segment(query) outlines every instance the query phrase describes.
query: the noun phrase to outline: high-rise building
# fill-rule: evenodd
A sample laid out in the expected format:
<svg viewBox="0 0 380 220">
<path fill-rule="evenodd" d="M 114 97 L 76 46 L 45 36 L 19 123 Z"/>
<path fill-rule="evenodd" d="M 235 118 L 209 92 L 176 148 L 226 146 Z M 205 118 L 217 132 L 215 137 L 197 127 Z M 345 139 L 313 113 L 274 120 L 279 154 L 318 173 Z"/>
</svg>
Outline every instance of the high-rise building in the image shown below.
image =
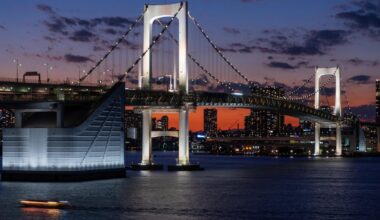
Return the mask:
<svg viewBox="0 0 380 220">
<path fill-rule="evenodd" d="M 164 132 L 165 131 L 169 130 L 169 120 L 168 116 L 164 115 L 163 117 L 162 115 L 160 122 L 161 120 L 161 128 Z"/>
<path fill-rule="evenodd" d="M 245 117 L 245 130 L 247 135 L 252 136 L 264 137 L 269 136 L 277 136 L 281 134 L 284 126 L 284 116 L 282 113 L 274 112 L 267 110 L 262 110 L 252 109 L 250 115 Z M 268 87 L 264 88 L 254 88 L 251 93 L 255 96 L 264 96 L 281 97 L 284 95 L 284 91 L 279 88 Z"/>
<path fill-rule="evenodd" d="M 216 136 L 217 134 L 217 110 L 215 109 L 205 109 L 204 112 L 204 132 L 209 136 Z"/>
<path fill-rule="evenodd" d="M 0 109 L 0 128 L 6 128 L 13 127 L 15 123 L 15 119 L 14 114 L 12 111 L 5 109 Z"/>
<path fill-rule="evenodd" d="M 166 131 L 170 129 L 168 127 L 169 125 L 169 120 L 168 116 L 165 115 L 161 117 L 161 119 L 152 118 L 152 130 L 162 131 Z"/>
<path fill-rule="evenodd" d="M 365 151 L 370 152 L 374 152 L 378 150 L 377 147 L 377 131 L 376 124 L 370 123 L 364 123 L 366 124 L 362 125 L 362 129 L 364 133 L 365 139 Z"/>
<path fill-rule="evenodd" d="M 280 135 L 283 129 L 284 125 L 284 116 L 283 114 L 270 111 L 266 110 L 260 110 L 252 109 L 250 115 L 246 116 L 245 121 L 245 130 L 247 135 L 250 136 L 264 137 L 269 136 L 276 136 Z"/>
<path fill-rule="evenodd" d="M 311 135 L 314 131 L 314 124 L 310 121 L 304 120 L 300 120 L 300 127 L 302 131 L 302 135 Z"/>
<path fill-rule="evenodd" d="M 2 139 L 3 135 L 2 136 L 3 130 L 3 128 L 9 128 L 14 127 L 15 123 L 15 117 L 13 112 L 9 110 L 5 109 L 0 109 L 0 146 L 1 148 L 3 143 Z"/>
<path fill-rule="evenodd" d="M 125 126 L 126 136 L 127 138 L 136 139 L 141 139 L 142 131 L 142 115 L 134 112 L 133 110 L 126 110 L 125 113 Z"/>
</svg>

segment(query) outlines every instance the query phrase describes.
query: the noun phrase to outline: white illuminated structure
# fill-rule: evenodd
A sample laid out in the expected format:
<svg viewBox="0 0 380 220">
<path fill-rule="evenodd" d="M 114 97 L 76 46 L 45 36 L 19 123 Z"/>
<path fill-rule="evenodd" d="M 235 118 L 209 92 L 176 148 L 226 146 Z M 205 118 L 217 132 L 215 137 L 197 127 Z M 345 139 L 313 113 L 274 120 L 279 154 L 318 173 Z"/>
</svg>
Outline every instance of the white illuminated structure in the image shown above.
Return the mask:
<svg viewBox="0 0 380 220">
<path fill-rule="evenodd" d="M 315 101 L 314 105 L 315 109 L 320 109 L 320 77 L 327 75 L 331 75 L 335 76 L 335 106 L 333 112 L 334 115 L 340 117 L 342 116 L 341 101 L 341 85 L 340 87 L 341 82 L 340 67 L 334 67 L 332 68 L 316 68 L 315 77 Z M 338 157 L 342 155 L 342 144 L 341 125 L 339 121 L 336 124 L 336 149 L 335 153 Z M 315 122 L 315 144 L 314 155 L 320 155 L 320 134 L 321 124 Z"/>
<path fill-rule="evenodd" d="M 123 169 L 125 168 L 124 159 L 124 115 L 125 93 L 124 84 L 118 82 L 92 109 L 78 126 L 66 128 L 61 127 L 49 128 L 7 128 L 3 130 L 3 149 L 2 170 L 6 173 L 27 171 L 24 173 L 35 171 L 39 172 L 52 171 L 56 175 L 60 172 L 89 171 Z"/>
<path fill-rule="evenodd" d="M 147 5 L 146 11 L 144 17 L 144 34 L 143 51 L 147 51 L 147 52 L 143 59 L 143 73 L 141 85 L 142 89 L 151 89 L 151 84 L 150 80 L 152 75 L 152 53 L 148 49 L 152 41 L 152 26 L 154 21 L 163 17 L 173 17 L 178 12 L 176 17 L 179 22 L 179 47 L 178 51 L 179 57 L 178 65 L 179 75 L 179 89 L 177 92 L 184 94 L 188 94 L 188 66 L 187 62 L 188 32 L 188 25 L 187 27 L 188 19 L 187 14 L 188 10 L 188 6 L 187 2 L 163 5 Z M 189 106 L 185 105 L 179 109 L 179 146 L 178 165 L 189 165 L 189 126 L 188 122 Z M 152 158 L 151 123 L 152 109 L 145 109 L 142 111 L 143 119 L 142 156 L 141 165 L 150 165 L 153 163 Z M 176 75 L 172 77 L 176 82 Z"/>
</svg>

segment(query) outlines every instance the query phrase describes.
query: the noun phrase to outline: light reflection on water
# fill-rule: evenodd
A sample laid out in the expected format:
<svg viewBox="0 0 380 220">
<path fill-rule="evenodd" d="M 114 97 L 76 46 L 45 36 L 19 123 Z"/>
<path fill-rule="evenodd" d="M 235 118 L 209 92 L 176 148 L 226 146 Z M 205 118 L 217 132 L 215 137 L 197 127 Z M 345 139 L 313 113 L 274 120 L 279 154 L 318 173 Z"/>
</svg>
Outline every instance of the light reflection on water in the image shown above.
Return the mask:
<svg viewBox="0 0 380 220">
<path fill-rule="evenodd" d="M 23 215 L 30 219 L 49 219 L 53 220 L 60 219 L 65 216 L 64 215 L 66 211 L 64 210 L 50 208 L 40 208 L 26 207 L 22 207 L 20 208 Z"/>
<path fill-rule="evenodd" d="M 121 219 L 125 218 L 144 219 L 233 219 L 246 218 L 269 219 L 376 219 L 380 214 L 380 158 L 279 158 L 224 156 L 192 155 L 191 160 L 199 163 L 207 169 L 201 172 L 127 171 L 127 178 L 121 179 L 66 183 L 42 183 L 0 182 L 0 219 Z M 47 199 L 54 198 L 68 201 L 73 205 L 72 209 L 65 210 L 20 208 L 17 201 L 24 198 L 39 199 Z M 175 164 L 176 153 L 168 152 L 166 153 L 156 153 L 155 163 Z M 136 153 L 128 153 L 127 162 L 139 162 L 141 156 Z"/>
</svg>

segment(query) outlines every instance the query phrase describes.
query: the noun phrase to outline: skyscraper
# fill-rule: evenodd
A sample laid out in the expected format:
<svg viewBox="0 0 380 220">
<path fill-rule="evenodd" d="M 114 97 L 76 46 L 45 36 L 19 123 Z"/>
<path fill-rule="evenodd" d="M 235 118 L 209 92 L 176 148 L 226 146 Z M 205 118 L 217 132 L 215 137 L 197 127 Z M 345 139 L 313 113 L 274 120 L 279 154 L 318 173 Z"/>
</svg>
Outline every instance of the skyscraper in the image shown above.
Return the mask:
<svg viewBox="0 0 380 220">
<path fill-rule="evenodd" d="M 245 130 L 247 135 L 252 136 L 262 137 L 271 136 L 276 136 L 280 135 L 284 126 L 284 116 L 283 114 L 270 111 L 266 110 L 260 110 L 252 109 L 250 115 L 246 116 L 245 121 Z"/>
<path fill-rule="evenodd" d="M 204 112 L 204 132 L 209 136 L 216 136 L 217 134 L 217 110 L 215 109 L 205 109 Z"/>
<path fill-rule="evenodd" d="M 165 131 L 169 130 L 169 120 L 168 116 L 164 115 L 163 117 L 162 115 L 160 122 L 161 120 L 161 128 L 164 132 Z"/>
<path fill-rule="evenodd" d="M 125 113 L 125 126 L 126 136 L 127 138 L 136 139 L 141 139 L 142 129 L 142 115 L 134 112 L 133 110 L 126 110 Z"/>
<path fill-rule="evenodd" d="M 12 111 L 5 109 L 0 109 L 0 128 L 7 128 L 12 127 L 14 126 L 15 120 L 14 113 Z"/>
<path fill-rule="evenodd" d="M 250 115 L 245 117 L 245 126 L 246 134 L 250 136 L 266 137 L 267 136 L 276 136 L 280 135 L 284 126 L 284 115 L 280 113 L 267 110 L 262 110 L 252 109 Z M 268 87 L 264 88 L 254 88 L 251 93 L 255 96 L 266 96 L 281 97 L 284 95 L 284 91 L 279 88 Z"/>
</svg>

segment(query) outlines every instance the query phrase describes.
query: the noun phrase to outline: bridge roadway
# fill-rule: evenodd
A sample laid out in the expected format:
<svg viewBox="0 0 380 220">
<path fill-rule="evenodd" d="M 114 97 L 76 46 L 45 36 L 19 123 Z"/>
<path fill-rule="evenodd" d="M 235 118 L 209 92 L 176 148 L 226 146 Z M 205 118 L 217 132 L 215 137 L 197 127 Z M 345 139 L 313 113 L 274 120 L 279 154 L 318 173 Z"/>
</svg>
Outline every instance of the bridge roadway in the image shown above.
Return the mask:
<svg viewBox="0 0 380 220">
<path fill-rule="evenodd" d="M 302 104 L 272 97 L 268 97 L 249 95 L 203 92 L 191 92 L 188 94 L 181 94 L 164 91 L 132 90 L 126 90 L 126 105 L 143 109 L 150 108 L 163 111 L 173 109 L 177 109 L 186 104 L 191 104 L 194 108 L 198 106 L 208 107 L 245 108 L 250 108 L 271 110 L 302 119 L 320 123 L 320 125 L 334 127 L 339 118 L 330 113 L 312 108 Z M 4 82 L 0 82 L 0 100 L 2 108 L 20 108 L 25 104 L 29 105 L 33 103 L 43 102 L 58 103 L 87 102 L 96 100 L 107 91 L 107 87 L 103 86 L 66 84 L 51 84 Z"/>
<path fill-rule="evenodd" d="M 187 95 L 167 92 L 163 91 L 130 90 L 126 92 L 126 105 L 147 108 L 168 109 L 179 108 L 187 103 L 191 104 L 195 107 L 199 106 L 206 107 L 246 108 L 250 108 L 270 110 L 283 113 L 284 114 L 306 120 L 320 123 L 323 125 L 333 127 L 339 119 L 339 118 L 326 111 L 318 110 L 298 103 L 275 98 L 251 95 L 230 94 L 222 93 L 198 92 L 192 92 Z"/>
</svg>

